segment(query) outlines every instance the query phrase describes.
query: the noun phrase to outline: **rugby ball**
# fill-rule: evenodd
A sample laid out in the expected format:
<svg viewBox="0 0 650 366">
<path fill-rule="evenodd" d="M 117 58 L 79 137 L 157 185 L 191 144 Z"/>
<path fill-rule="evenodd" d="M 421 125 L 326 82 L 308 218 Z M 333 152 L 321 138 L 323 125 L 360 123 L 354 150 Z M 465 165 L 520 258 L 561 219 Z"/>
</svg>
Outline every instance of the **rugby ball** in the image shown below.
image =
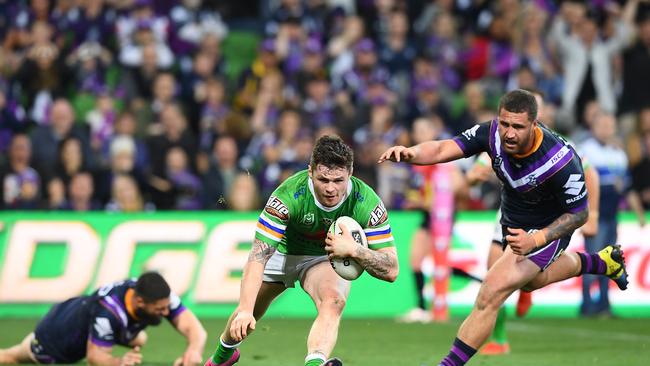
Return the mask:
<svg viewBox="0 0 650 366">
<path fill-rule="evenodd" d="M 343 224 L 351 234 L 355 241 L 361 246 L 368 247 L 367 239 L 364 231 L 360 224 L 352 218 L 347 216 L 341 216 L 334 221 L 331 225 L 329 231 L 336 235 L 340 235 L 342 232 L 339 225 Z M 340 258 L 334 257 L 336 258 L 329 259 L 333 269 L 339 276 L 347 280 L 355 280 L 362 274 L 365 269 L 353 259 L 348 257 Z"/>
</svg>

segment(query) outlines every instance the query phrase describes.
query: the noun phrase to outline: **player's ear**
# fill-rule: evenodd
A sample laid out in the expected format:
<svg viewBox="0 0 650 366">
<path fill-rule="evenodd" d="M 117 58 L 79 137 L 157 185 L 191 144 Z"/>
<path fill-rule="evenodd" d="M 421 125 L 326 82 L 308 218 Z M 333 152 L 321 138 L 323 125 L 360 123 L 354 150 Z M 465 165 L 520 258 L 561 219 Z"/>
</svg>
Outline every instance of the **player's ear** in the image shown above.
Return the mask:
<svg viewBox="0 0 650 366">
<path fill-rule="evenodd" d="M 310 179 L 313 179 L 312 172 L 312 167 L 309 163 L 308 167 L 307 172 L 308 170 L 308 175 Z"/>
</svg>

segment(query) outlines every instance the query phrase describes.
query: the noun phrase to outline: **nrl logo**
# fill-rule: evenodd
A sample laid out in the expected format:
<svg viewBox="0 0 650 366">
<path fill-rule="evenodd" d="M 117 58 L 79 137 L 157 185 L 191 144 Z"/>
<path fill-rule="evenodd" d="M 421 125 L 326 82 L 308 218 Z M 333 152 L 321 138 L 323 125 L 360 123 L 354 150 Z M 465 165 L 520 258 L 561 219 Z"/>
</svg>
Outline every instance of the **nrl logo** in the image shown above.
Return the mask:
<svg viewBox="0 0 650 366">
<path fill-rule="evenodd" d="M 305 214 L 302 221 L 304 225 L 309 226 L 313 225 L 315 220 L 315 215 L 312 213 L 308 213 L 306 214 Z"/>
<path fill-rule="evenodd" d="M 502 165 L 503 161 L 502 157 L 500 156 L 496 156 L 493 160 L 493 165 L 498 168 L 499 167 Z"/>
</svg>

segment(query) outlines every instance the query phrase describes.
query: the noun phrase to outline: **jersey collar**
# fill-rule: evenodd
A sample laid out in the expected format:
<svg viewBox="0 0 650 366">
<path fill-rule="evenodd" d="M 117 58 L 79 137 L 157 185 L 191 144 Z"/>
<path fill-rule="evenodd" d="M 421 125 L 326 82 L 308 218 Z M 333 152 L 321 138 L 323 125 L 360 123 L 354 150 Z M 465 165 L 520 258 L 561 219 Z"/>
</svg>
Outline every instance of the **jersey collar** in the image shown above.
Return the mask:
<svg viewBox="0 0 650 366">
<path fill-rule="evenodd" d="M 533 145 L 529 151 L 522 154 L 514 154 L 513 157 L 519 159 L 521 159 L 527 157 L 531 155 L 536 151 L 538 150 L 541 145 L 543 138 L 543 132 L 539 126 L 534 127 L 534 141 Z"/>
<path fill-rule="evenodd" d="M 134 304 L 135 289 L 129 288 L 126 292 L 125 294 L 124 301 L 127 312 L 133 319 L 138 320 L 138 318 L 135 313 Z"/>
<path fill-rule="evenodd" d="M 347 198 L 350 194 L 352 189 L 352 184 L 351 179 L 349 180 L 345 195 L 338 204 L 332 207 L 326 207 L 321 204 L 318 200 L 316 196 L 314 191 L 313 182 L 311 178 L 308 178 L 308 186 L 311 193 L 314 199 L 315 203 L 316 206 L 322 210 L 327 212 L 331 212 L 339 208 Z"/>
</svg>

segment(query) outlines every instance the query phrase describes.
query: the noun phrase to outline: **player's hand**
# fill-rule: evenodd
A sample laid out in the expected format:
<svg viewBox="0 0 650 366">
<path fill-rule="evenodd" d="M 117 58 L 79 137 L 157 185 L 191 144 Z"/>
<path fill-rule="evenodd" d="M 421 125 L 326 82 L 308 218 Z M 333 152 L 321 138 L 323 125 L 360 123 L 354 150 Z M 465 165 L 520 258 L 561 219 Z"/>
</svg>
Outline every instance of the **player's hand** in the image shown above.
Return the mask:
<svg viewBox="0 0 650 366">
<path fill-rule="evenodd" d="M 137 365 L 142 363 L 142 355 L 140 352 L 140 347 L 136 346 L 123 355 L 121 359 L 120 366 L 130 366 Z"/>
<path fill-rule="evenodd" d="M 491 167 L 481 164 L 476 163 L 466 172 L 466 177 L 469 184 L 472 185 L 485 182 L 490 179 L 492 171 Z"/>
<path fill-rule="evenodd" d="M 246 338 L 250 331 L 255 329 L 256 321 L 252 313 L 245 311 L 239 311 L 233 320 L 230 329 L 230 334 L 234 341 L 239 342 Z"/>
<path fill-rule="evenodd" d="M 197 351 L 193 349 L 189 349 L 180 357 L 179 357 L 174 361 L 173 366 L 189 366 L 200 365 L 202 362 L 202 355 Z"/>
<path fill-rule="evenodd" d="M 387 150 L 380 156 L 378 160 L 378 164 L 388 160 L 395 162 L 401 162 L 399 161 L 409 162 L 417 156 L 417 151 L 415 147 L 410 147 L 408 148 L 404 146 L 393 146 Z"/>
<path fill-rule="evenodd" d="M 535 238 L 530 234 L 522 229 L 514 228 L 507 228 L 509 234 L 505 236 L 506 243 L 510 246 L 515 254 L 520 255 L 525 255 L 529 253 L 536 248 Z"/>
<path fill-rule="evenodd" d="M 338 235 L 328 231 L 325 241 L 325 249 L 328 253 L 330 259 L 334 257 L 344 258 L 347 257 L 353 257 L 355 251 L 359 246 L 357 242 L 355 241 L 347 227 L 343 224 L 339 224 L 342 233 Z"/>
</svg>

